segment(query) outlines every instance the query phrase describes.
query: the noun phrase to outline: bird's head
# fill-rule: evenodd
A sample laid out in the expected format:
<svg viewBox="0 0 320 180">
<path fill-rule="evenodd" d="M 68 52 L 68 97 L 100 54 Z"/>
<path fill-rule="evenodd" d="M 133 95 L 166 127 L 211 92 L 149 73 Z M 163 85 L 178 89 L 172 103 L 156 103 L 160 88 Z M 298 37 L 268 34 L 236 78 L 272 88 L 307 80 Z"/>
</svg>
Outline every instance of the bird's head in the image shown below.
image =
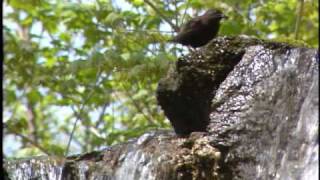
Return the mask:
<svg viewBox="0 0 320 180">
<path fill-rule="evenodd" d="M 202 16 L 205 16 L 211 19 L 220 19 L 218 20 L 225 18 L 225 19 L 229 18 L 220 11 L 220 10 L 215 9 L 211 9 L 207 11 L 206 11 L 204 15 Z"/>
</svg>

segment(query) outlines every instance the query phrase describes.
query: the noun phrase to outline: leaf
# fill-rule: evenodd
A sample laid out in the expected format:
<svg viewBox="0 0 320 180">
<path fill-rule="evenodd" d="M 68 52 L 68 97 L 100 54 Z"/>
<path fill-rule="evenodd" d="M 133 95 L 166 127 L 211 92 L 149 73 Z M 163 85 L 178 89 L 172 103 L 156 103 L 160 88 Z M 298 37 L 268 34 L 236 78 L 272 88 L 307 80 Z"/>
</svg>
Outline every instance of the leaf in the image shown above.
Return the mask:
<svg viewBox="0 0 320 180">
<path fill-rule="evenodd" d="M 107 24 L 110 24 L 115 25 L 119 23 L 122 18 L 120 14 L 112 12 L 106 17 L 106 18 L 104 22 Z"/>
<path fill-rule="evenodd" d="M 132 1 L 134 6 L 140 6 L 144 4 L 144 1 L 142 0 L 134 0 Z"/>
</svg>

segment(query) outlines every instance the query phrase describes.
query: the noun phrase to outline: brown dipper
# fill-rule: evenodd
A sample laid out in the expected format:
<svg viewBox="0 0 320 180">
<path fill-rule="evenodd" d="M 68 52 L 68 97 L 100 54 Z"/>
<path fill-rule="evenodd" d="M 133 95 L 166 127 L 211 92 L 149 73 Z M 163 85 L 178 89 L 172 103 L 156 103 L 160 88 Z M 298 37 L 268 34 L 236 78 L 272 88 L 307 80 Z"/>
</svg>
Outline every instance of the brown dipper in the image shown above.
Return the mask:
<svg viewBox="0 0 320 180">
<path fill-rule="evenodd" d="M 220 22 L 221 18 L 228 18 L 219 10 L 211 9 L 207 11 L 201 16 L 196 17 L 187 22 L 181 29 L 177 36 L 170 41 L 174 42 L 193 47 L 194 48 L 202 46 L 206 44 L 216 36 L 219 30 Z"/>
</svg>

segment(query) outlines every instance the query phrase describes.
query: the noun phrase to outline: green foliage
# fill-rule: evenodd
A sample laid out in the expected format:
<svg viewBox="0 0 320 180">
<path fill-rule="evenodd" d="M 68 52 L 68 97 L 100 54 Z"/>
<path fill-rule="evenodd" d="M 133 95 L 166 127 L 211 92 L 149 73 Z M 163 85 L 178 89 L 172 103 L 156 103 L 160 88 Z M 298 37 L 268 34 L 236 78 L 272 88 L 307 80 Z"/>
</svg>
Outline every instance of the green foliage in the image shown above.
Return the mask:
<svg viewBox="0 0 320 180">
<path fill-rule="evenodd" d="M 298 4 L 297 0 L 281 0 L 273 1 L 269 0 L 255 1 L 247 0 L 241 1 L 235 0 L 213 1 L 209 0 L 169 1 L 151 0 L 156 7 L 157 11 L 141 0 L 129 0 L 116 4 L 110 0 L 85 1 L 78 3 L 71 1 L 27 0 L 7 0 L 4 4 L 4 49 L 5 53 L 4 64 L 4 120 L 6 127 L 4 136 L 14 135 L 20 144 L 19 149 L 13 152 L 13 156 L 27 156 L 41 153 L 63 155 L 70 134 L 75 120 L 80 119 L 75 132 L 71 152 L 90 151 L 105 146 L 111 145 L 139 135 L 151 129 L 164 128 L 170 128 L 169 122 L 165 118 L 156 102 L 155 95 L 158 80 L 165 74 L 170 63 L 176 59 L 178 46 L 173 47 L 165 42 L 174 33 L 166 33 L 174 30 L 163 27 L 167 24 L 162 15 L 178 25 L 205 9 L 213 7 L 220 8 L 229 16 L 229 20 L 224 21 L 220 31 L 220 35 L 233 35 L 244 34 L 256 36 L 265 39 L 293 39 Z M 318 47 L 318 1 L 306 0 L 302 17 L 298 40 L 303 42 L 313 47 Z M 4 141 L 5 147 L 10 146 L 12 142 Z"/>
</svg>

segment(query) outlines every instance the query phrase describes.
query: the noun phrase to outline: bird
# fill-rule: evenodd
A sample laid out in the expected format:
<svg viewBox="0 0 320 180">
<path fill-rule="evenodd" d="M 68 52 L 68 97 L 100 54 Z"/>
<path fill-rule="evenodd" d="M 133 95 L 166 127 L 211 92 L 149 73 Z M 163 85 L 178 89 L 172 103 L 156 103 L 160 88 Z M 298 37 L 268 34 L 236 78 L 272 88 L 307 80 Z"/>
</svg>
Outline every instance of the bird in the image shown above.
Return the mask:
<svg viewBox="0 0 320 180">
<path fill-rule="evenodd" d="M 176 43 L 177 43 L 195 48 L 200 47 L 205 45 L 216 36 L 219 30 L 220 23 L 221 19 L 226 18 L 227 18 L 220 10 L 214 9 L 209 9 L 201 16 L 196 17 L 192 19 L 182 26 L 182 27 L 176 36 L 169 41 Z"/>
</svg>

